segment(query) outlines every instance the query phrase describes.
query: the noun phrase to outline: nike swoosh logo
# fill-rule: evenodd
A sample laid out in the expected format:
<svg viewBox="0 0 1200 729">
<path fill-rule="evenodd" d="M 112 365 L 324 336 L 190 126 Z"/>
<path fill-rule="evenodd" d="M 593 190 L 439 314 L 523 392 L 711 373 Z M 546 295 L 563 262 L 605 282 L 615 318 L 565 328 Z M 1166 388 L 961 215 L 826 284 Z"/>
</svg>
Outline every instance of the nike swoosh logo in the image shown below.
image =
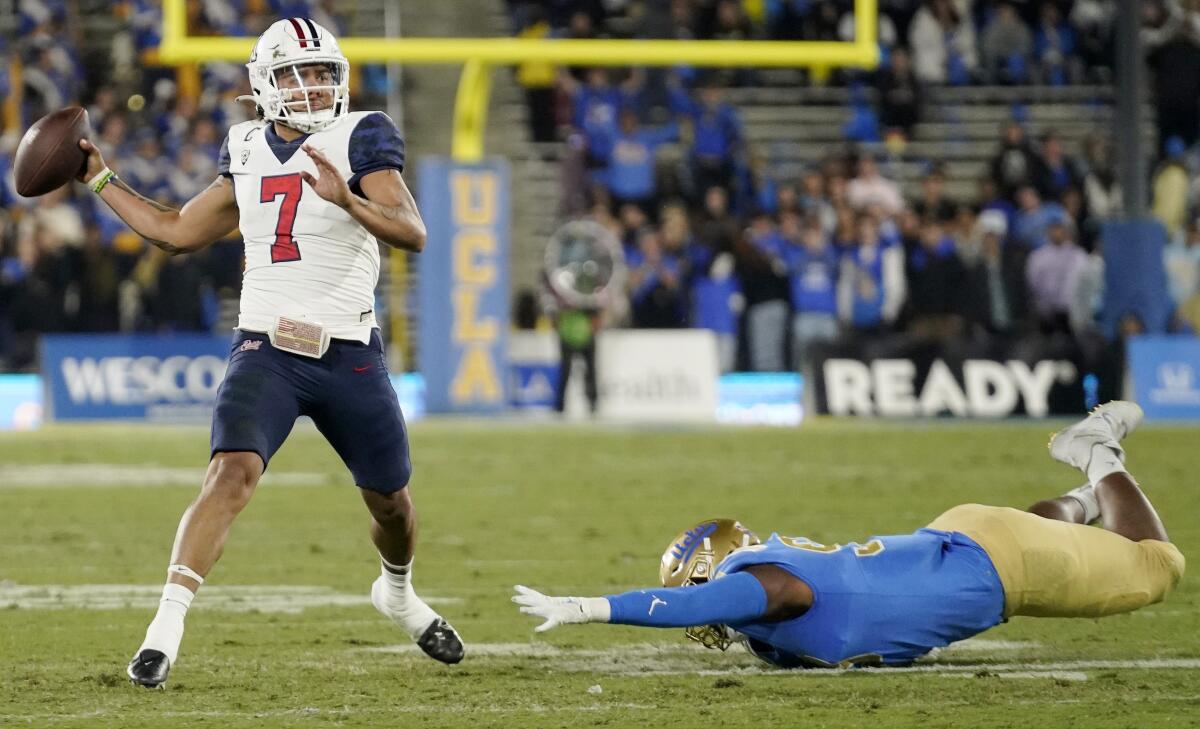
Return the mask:
<svg viewBox="0 0 1200 729">
<path fill-rule="evenodd" d="M 357 373 L 361 373 L 366 371 L 370 369 L 370 366 L 365 366 L 363 367 L 355 367 L 354 366 L 353 371 Z"/>
</svg>

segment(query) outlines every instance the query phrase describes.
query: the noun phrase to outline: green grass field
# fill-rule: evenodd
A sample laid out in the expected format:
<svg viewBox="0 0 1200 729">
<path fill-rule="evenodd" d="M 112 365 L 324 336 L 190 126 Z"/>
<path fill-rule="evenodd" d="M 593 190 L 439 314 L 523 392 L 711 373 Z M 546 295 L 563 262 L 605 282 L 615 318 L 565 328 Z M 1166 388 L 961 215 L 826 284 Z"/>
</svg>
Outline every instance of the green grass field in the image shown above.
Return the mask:
<svg viewBox="0 0 1200 729">
<path fill-rule="evenodd" d="M 723 654 L 688 644 L 680 631 L 575 625 L 538 635 L 508 600 L 515 582 L 560 594 L 602 594 L 654 583 L 660 554 L 674 533 L 704 517 L 733 515 L 763 534 L 776 530 L 830 543 L 914 530 L 951 505 L 971 501 L 1023 506 L 1081 483 L 1081 476 L 1046 456 L 1046 436 L 1058 423 L 975 425 L 814 421 L 797 430 L 664 430 L 474 422 L 425 422 L 413 427 L 414 491 L 422 526 L 415 585 L 457 627 L 468 644 L 466 661 L 450 668 L 422 657 L 367 601 L 378 563 L 366 534 L 366 512 L 335 455 L 314 430 L 300 426 L 278 456 L 188 616 L 188 631 L 166 692 L 131 687 L 122 671 L 154 611 L 178 517 L 196 491 L 207 456 L 206 429 L 109 426 L 50 427 L 36 433 L 0 434 L 0 725 L 43 727 L 461 727 L 654 727 L 798 725 L 824 727 L 1125 727 L 1200 726 L 1200 581 L 1188 577 L 1165 603 L 1103 621 L 1017 620 L 943 652 L 916 670 L 767 671 L 741 650 Z M 1185 555 L 1200 555 L 1200 429 L 1146 427 L 1129 439 L 1129 461 Z"/>
</svg>

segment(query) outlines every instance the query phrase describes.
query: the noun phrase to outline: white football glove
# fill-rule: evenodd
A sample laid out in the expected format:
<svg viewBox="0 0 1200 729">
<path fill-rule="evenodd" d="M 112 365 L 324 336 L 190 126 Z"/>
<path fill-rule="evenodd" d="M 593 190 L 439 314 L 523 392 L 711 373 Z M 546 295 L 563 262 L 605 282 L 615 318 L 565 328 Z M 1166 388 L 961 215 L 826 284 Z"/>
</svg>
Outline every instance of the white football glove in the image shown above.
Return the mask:
<svg viewBox="0 0 1200 729">
<path fill-rule="evenodd" d="M 535 632 L 544 632 L 560 625 L 593 622 L 608 622 L 611 612 L 608 600 L 604 598 L 562 597 L 548 596 L 530 588 L 517 584 L 514 588 L 517 594 L 510 599 L 520 607 L 520 613 L 541 617 L 545 622 L 535 628 Z"/>
</svg>

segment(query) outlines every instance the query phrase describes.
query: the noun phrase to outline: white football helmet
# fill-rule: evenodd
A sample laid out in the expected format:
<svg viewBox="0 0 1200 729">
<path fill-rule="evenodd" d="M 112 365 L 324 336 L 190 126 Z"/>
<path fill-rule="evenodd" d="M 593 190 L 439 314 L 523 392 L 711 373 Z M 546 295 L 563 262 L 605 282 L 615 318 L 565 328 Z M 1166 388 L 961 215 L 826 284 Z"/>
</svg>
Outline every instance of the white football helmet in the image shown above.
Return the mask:
<svg viewBox="0 0 1200 729">
<path fill-rule="evenodd" d="M 277 121 L 304 133 L 317 132 L 334 124 L 349 112 L 348 61 L 342 53 L 334 36 L 309 18 L 288 18 L 275 22 L 258 38 L 247 66 L 252 95 L 238 98 L 254 101 L 266 120 Z M 305 83 L 301 69 L 311 65 L 326 66 L 330 75 L 330 82 L 318 85 Z M 331 97 L 327 106 L 313 109 L 312 91 L 323 92 Z"/>
</svg>

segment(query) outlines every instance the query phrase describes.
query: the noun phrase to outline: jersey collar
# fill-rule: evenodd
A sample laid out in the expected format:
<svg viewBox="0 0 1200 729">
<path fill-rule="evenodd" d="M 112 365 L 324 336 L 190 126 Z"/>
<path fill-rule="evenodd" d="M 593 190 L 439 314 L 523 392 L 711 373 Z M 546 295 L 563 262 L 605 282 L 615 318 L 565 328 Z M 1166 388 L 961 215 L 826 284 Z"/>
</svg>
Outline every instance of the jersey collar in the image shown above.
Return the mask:
<svg viewBox="0 0 1200 729">
<path fill-rule="evenodd" d="M 281 164 L 288 162 L 295 153 L 311 134 L 305 134 L 290 142 L 284 140 L 275 132 L 273 123 L 267 123 L 264 136 L 270 148 Z"/>
</svg>

